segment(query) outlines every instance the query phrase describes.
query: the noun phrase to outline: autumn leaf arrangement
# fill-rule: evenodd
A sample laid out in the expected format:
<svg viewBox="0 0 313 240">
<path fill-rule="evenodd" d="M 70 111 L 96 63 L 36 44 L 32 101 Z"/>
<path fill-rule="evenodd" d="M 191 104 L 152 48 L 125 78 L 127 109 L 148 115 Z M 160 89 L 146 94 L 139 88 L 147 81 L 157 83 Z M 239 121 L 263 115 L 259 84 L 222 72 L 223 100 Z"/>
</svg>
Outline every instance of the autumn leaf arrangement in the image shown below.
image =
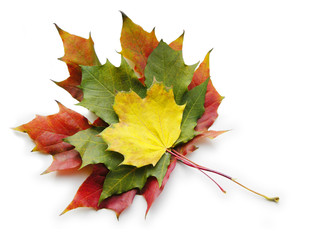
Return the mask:
<svg viewBox="0 0 313 240">
<path fill-rule="evenodd" d="M 182 55 L 183 34 L 170 44 L 157 40 L 154 30 L 150 34 L 122 13 L 123 23 L 121 35 L 121 63 L 118 68 L 108 61 L 102 65 L 97 57 L 91 37 L 87 39 L 73 35 L 56 26 L 64 45 L 64 56 L 60 59 L 67 64 L 70 76 L 64 81 L 55 83 L 67 91 L 79 101 L 78 105 L 82 106 L 99 116 L 92 124 L 83 116 L 57 102 L 60 110 L 57 114 L 46 116 L 38 116 L 29 122 L 14 129 L 26 133 L 37 144 L 33 150 L 53 155 L 52 165 L 43 173 L 68 170 L 78 171 L 87 166 L 92 167 L 92 172 L 79 188 L 73 200 L 62 213 L 80 207 L 89 207 L 97 210 L 105 208 L 115 211 L 117 217 L 130 205 L 136 195 L 142 195 L 147 203 L 146 214 L 155 200 L 161 193 L 176 165 L 177 161 L 190 167 L 197 169 L 208 177 L 225 193 L 224 189 L 207 173 L 218 174 L 271 201 L 277 202 L 279 197 L 270 198 L 246 187 L 227 175 L 192 162 L 186 155 L 198 149 L 195 145 L 200 139 L 207 138 L 213 139 L 226 131 L 208 130 L 218 116 L 217 110 L 223 98 L 219 94 L 211 83 L 209 63 L 210 50 L 200 65 L 185 65 Z"/>
</svg>

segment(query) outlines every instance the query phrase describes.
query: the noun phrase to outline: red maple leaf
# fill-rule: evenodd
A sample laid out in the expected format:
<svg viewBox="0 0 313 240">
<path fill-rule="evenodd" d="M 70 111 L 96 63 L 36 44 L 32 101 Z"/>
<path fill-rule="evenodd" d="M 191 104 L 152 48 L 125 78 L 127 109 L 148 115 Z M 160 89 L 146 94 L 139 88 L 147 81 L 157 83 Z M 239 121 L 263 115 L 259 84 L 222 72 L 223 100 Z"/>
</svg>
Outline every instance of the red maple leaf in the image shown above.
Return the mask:
<svg viewBox="0 0 313 240">
<path fill-rule="evenodd" d="M 63 61 L 67 64 L 70 75 L 67 79 L 61 82 L 54 82 L 59 86 L 63 88 L 71 94 L 73 98 L 78 99 L 76 100 L 81 101 L 83 97 L 83 91 L 78 87 L 81 83 L 82 74 L 81 69 L 79 65 L 90 66 L 96 65 L 100 65 L 100 62 L 95 52 L 93 40 L 90 35 L 88 39 L 87 39 L 71 34 L 63 30 L 56 25 L 55 25 L 63 42 L 65 55 L 59 59 Z"/>
<path fill-rule="evenodd" d="M 33 151 L 40 151 L 40 152 L 53 155 L 53 161 L 51 165 L 44 173 L 61 170 L 77 169 L 81 164 L 81 159 L 79 154 L 72 145 L 63 141 L 63 139 L 76 133 L 82 130 L 88 129 L 90 126 L 87 119 L 80 114 L 63 106 L 61 103 L 57 102 L 59 107 L 59 111 L 57 114 L 46 116 L 38 116 L 30 122 L 15 128 L 16 130 L 27 133 L 34 141 L 36 145 Z"/>
<path fill-rule="evenodd" d="M 103 184 L 106 176 L 109 171 L 103 164 L 97 164 L 93 166 L 93 171 L 89 177 L 85 180 L 79 188 L 73 200 L 62 213 L 63 214 L 73 209 L 80 207 L 89 207 L 98 210 L 104 208 L 114 210 L 118 218 L 122 212 L 129 206 L 130 206 L 137 192 L 138 191 L 134 189 L 119 195 L 115 195 L 108 198 L 103 201 L 98 206 L 100 196 L 103 188 Z"/>
</svg>

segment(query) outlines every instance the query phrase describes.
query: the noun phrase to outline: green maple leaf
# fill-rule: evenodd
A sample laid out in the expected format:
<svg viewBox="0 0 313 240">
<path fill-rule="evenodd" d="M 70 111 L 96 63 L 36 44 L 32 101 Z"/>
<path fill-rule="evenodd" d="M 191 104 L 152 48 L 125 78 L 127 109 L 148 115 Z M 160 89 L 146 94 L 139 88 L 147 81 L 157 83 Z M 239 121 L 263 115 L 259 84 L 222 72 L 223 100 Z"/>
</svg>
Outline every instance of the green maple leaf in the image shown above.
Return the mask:
<svg viewBox="0 0 313 240">
<path fill-rule="evenodd" d="M 149 56 L 145 70 L 146 83 L 147 87 L 151 86 L 155 77 L 158 82 L 162 82 L 168 87 L 173 87 L 175 98 L 177 104 L 184 104 L 184 96 L 188 90 L 188 86 L 191 82 L 195 69 L 198 64 L 199 63 L 189 66 L 185 64 L 182 55 L 182 51 L 178 51 L 174 50 L 170 47 L 164 42 L 161 40 L 159 44 Z"/>
<path fill-rule="evenodd" d="M 185 97 L 186 101 L 186 105 L 185 109 L 183 113 L 183 117 L 181 125 L 181 133 L 175 145 L 177 145 L 181 143 L 185 143 L 194 138 L 197 134 L 197 133 L 194 129 L 197 124 L 197 120 L 201 117 L 205 110 L 204 107 L 205 95 L 207 88 L 207 87 L 209 80 L 206 80 L 206 81 L 198 86 L 194 87 L 192 90 L 188 91 Z"/>
<path fill-rule="evenodd" d="M 99 66 L 82 66 L 82 78 L 81 87 L 83 91 L 84 96 L 82 101 L 77 105 L 83 106 L 93 112 L 109 124 L 118 122 L 118 118 L 113 109 L 113 105 L 115 96 L 119 91 L 125 91 L 134 90 L 138 95 L 143 97 L 145 93 L 145 87 L 141 84 L 133 71 L 127 63 L 125 59 L 121 56 L 121 63 L 120 67 L 116 67 L 108 61 L 103 65 Z"/>
<path fill-rule="evenodd" d="M 201 117 L 204 112 L 204 107 L 205 95 L 208 83 L 208 80 L 188 92 L 188 87 L 193 77 L 196 64 L 189 66 L 184 63 L 181 50 L 174 50 L 165 43 L 166 42 L 161 41 L 148 58 L 147 65 L 145 69 L 146 84 L 149 88 L 152 82 L 154 76 L 158 81 L 163 82 L 166 86 L 173 87 L 176 102 L 179 104 L 186 103 L 186 107 L 184 111 L 181 127 L 181 134 L 175 145 L 182 143 L 186 143 L 196 135 L 194 129 L 197 124 L 197 120 Z"/>
<path fill-rule="evenodd" d="M 135 188 L 142 189 L 147 181 L 148 177 L 153 176 L 158 180 L 159 186 L 161 186 L 162 182 L 167 170 L 168 166 L 170 162 L 171 155 L 169 153 L 165 153 L 158 162 L 155 167 L 151 165 L 139 168 L 132 166 L 126 165 L 122 165 L 111 171 L 109 173 L 106 177 L 105 182 L 104 180 L 103 190 L 99 199 L 99 203 L 105 199 L 115 194 L 119 194 Z"/>
<path fill-rule="evenodd" d="M 102 138 L 98 136 L 103 130 L 103 127 L 92 127 L 86 130 L 81 131 L 70 137 L 67 137 L 64 141 L 69 143 L 74 146 L 76 150 L 80 153 L 82 160 L 81 168 L 85 166 L 90 164 L 94 164 L 103 163 L 110 170 L 115 168 L 121 163 L 123 159 L 122 155 L 116 152 L 110 151 L 106 151 L 108 145 L 104 142 Z"/>
</svg>

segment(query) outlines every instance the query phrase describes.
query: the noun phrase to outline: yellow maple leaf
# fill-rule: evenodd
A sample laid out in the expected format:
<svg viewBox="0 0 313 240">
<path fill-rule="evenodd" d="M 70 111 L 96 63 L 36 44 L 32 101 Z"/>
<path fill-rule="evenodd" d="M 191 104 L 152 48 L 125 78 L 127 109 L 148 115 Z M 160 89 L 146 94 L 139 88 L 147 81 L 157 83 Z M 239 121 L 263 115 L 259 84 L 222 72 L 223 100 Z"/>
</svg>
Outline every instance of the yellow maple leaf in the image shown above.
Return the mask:
<svg viewBox="0 0 313 240">
<path fill-rule="evenodd" d="M 182 117 L 185 105 L 177 105 L 174 99 L 173 89 L 168 89 L 161 83 L 155 82 L 147 91 L 146 97 L 142 99 L 134 92 L 119 92 L 115 97 L 115 101 L 113 107 L 119 118 L 119 122 L 114 124 L 107 128 L 100 134 L 104 140 L 109 145 L 107 150 L 119 152 L 124 156 L 124 161 L 120 164 L 131 165 L 139 167 L 151 164 L 155 166 L 167 149 L 173 146 L 173 145 L 178 138 L 181 132 L 181 125 Z"/>
</svg>

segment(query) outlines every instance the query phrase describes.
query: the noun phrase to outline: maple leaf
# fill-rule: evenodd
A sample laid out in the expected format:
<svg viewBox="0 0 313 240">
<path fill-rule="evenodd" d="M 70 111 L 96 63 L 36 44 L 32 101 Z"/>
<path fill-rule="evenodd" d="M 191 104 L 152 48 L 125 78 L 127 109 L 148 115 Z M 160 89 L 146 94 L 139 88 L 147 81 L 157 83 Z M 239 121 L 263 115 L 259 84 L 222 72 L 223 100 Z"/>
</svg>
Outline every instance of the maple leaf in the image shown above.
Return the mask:
<svg viewBox="0 0 313 240">
<path fill-rule="evenodd" d="M 139 81 L 140 80 L 143 84 L 145 80 L 144 72 L 147 62 L 149 56 L 152 52 L 157 47 L 159 43 L 155 35 L 155 30 L 153 29 L 150 33 L 146 31 L 140 26 L 134 23 L 125 13 L 121 12 L 123 20 L 123 23 L 120 40 L 122 48 L 121 54 L 127 59 L 134 65 L 134 69 L 140 77 Z M 183 41 L 184 33 L 171 43 L 169 45 L 172 49 L 177 50 L 182 50 Z"/>
<path fill-rule="evenodd" d="M 154 168 L 152 165 L 150 165 L 138 168 L 133 166 L 125 165 L 121 165 L 115 169 L 109 172 L 104 182 L 103 186 L 103 190 L 100 197 L 99 202 L 100 203 L 105 199 L 113 195 L 122 193 L 130 190 L 135 188 L 142 189 L 144 186 L 147 180 L 150 176 L 154 176 L 157 180 L 160 187 L 164 177 L 167 171 L 168 166 L 170 163 L 171 154 L 165 152 Z"/>
<path fill-rule="evenodd" d="M 115 102 L 113 107 L 119 118 L 119 123 L 113 124 L 101 133 L 102 137 L 108 145 L 108 150 L 121 153 L 124 157 L 122 164 L 132 165 L 138 167 L 152 164 L 154 167 L 161 157 L 166 151 L 166 149 L 172 147 L 175 142 L 178 138 L 181 132 L 180 126 L 185 105 L 180 106 L 175 103 L 173 89 L 167 91 L 163 84 L 155 82 L 147 91 L 147 96 L 143 99 L 134 92 L 119 92 L 115 98 Z"/>
<path fill-rule="evenodd" d="M 197 122 L 196 131 L 200 131 L 207 130 L 214 122 L 218 115 L 217 110 L 223 98 L 216 90 L 213 85 L 211 80 L 209 80 L 209 83 L 207 85 L 207 89 L 205 97 L 205 102 L 204 104 L 205 112 Z M 188 88 L 190 90 L 199 85 L 208 79 L 210 79 L 210 74 L 209 60 L 210 54 L 212 50 L 210 50 L 205 57 L 203 61 L 196 70 L 194 74 L 191 82 Z"/>
<path fill-rule="evenodd" d="M 64 89 L 71 94 L 72 97 L 79 101 L 81 101 L 83 98 L 83 92 L 79 87 L 80 83 L 81 85 L 82 74 L 80 66 L 74 63 L 69 63 L 71 62 L 67 63 L 66 62 L 70 76 L 65 80 L 61 82 L 52 81 L 60 87 Z"/>
<path fill-rule="evenodd" d="M 175 158 L 174 157 L 171 161 L 166 173 L 163 179 L 161 186 L 159 185 L 158 180 L 154 177 L 150 177 L 143 188 L 141 193 L 144 197 L 147 203 L 146 216 L 156 198 L 160 195 L 164 188 L 169 178 L 171 173 L 174 169 L 176 165 L 176 161 L 177 162 Z"/>
<path fill-rule="evenodd" d="M 15 130 L 27 133 L 34 141 L 36 145 L 33 151 L 40 151 L 40 152 L 53 155 L 54 160 L 49 168 L 44 173 L 57 170 L 64 170 L 78 168 L 81 164 L 81 159 L 78 153 L 71 144 L 64 142 L 63 139 L 76 133 L 82 130 L 88 129 L 90 126 L 87 119 L 78 113 L 65 107 L 61 103 L 57 102 L 59 107 L 59 112 L 56 114 L 48 116 L 38 116 L 28 123 L 15 128 Z"/>
<path fill-rule="evenodd" d="M 205 108 L 204 109 L 205 93 L 207 88 L 208 80 L 197 86 L 192 89 L 193 90 L 188 91 L 185 97 L 187 104 L 186 102 L 186 107 L 184 111 L 181 126 L 182 131 L 179 138 L 176 142 L 175 145 L 182 143 L 185 143 L 194 138 L 197 134 L 197 133 L 194 129 L 197 124 L 197 120 L 203 115 Z"/>
<path fill-rule="evenodd" d="M 65 54 L 60 60 L 64 61 L 67 65 L 70 75 L 70 77 L 65 80 L 61 82 L 54 82 L 59 86 L 63 88 L 70 93 L 73 97 L 79 101 L 81 101 L 83 96 L 82 90 L 79 87 L 81 80 L 82 75 L 80 65 L 89 66 L 96 65 L 100 65 L 100 62 L 95 52 L 94 45 L 93 41 L 90 35 L 88 39 L 83 38 L 69 33 L 65 31 L 60 28 L 55 24 L 61 38 L 64 46 L 64 50 Z"/>
<path fill-rule="evenodd" d="M 121 54 L 126 58 L 135 63 L 135 71 L 139 73 L 142 77 L 148 57 L 154 49 L 158 45 L 158 41 L 156 38 L 154 28 L 151 33 L 146 32 L 140 26 L 136 24 L 121 11 L 123 19 L 123 25 L 120 39 L 122 48 Z"/>
<path fill-rule="evenodd" d="M 81 89 L 83 90 L 84 96 L 83 100 L 78 104 L 87 108 L 103 119 L 106 123 L 114 123 L 118 122 L 118 118 L 113 109 L 113 104 L 116 94 L 121 91 L 126 91 L 133 90 L 142 97 L 145 93 L 145 89 L 123 57 L 121 57 L 121 63 L 120 67 L 116 67 L 108 61 L 103 65 L 99 66 L 82 66 L 82 76 Z"/>
<path fill-rule="evenodd" d="M 206 81 L 208 81 L 205 96 L 204 108 L 204 112 L 202 116 L 198 120 L 194 130 L 200 134 L 197 137 L 186 143 L 182 146 L 179 147 L 180 151 L 183 155 L 187 155 L 188 153 L 192 152 L 198 148 L 194 144 L 199 140 L 205 137 L 211 138 L 212 131 L 207 132 L 206 130 L 212 125 L 218 116 L 217 110 L 219 106 L 223 99 L 223 97 L 218 93 L 214 87 L 210 78 L 210 69 L 209 60 L 210 54 L 212 50 L 210 50 L 206 55 L 203 61 L 199 66 L 194 73 L 192 80 L 188 87 L 190 92 Z M 221 134 L 227 131 L 215 131 Z"/>
<path fill-rule="evenodd" d="M 92 65 L 96 65 L 100 64 L 99 60 L 95 52 L 94 45 L 93 41 L 90 34 L 89 33 L 89 38 L 87 39 L 73 35 L 65 31 L 60 28 L 55 24 L 56 27 L 58 31 L 63 42 L 64 46 L 65 55 L 59 59 L 63 60 L 61 61 L 75 63 L 79 65 L 83 65 L 87 66 Z"/>
<path fill-rule="evenodd" d="M 73 200 L 62 213 L 63 214 L 73 209 L 80 207 L 89 207 L 97 210 L 105 208 L 115 211 L 117 217 L 129 206 L 130 206 L 137 192 L 138 191 L 134 189 L 119 195 L 112 196 L 102 201 L 100 205 L 98 204 L 99 200 L 103 187 L 103 183 L 108 172 L 108 169 L 102 164 L 93 164 L 93 170 L 91 174 L 82 184 L 79 188 Z"/>
<path fill-rule="evenodd" d="M 104 129 L 104 127 L 91 127 L 91 128 L 78 132 L 74 135 L 66 138 L 64 141 L 69 143 L 74 146 L 75 146 L 75 150 L 79 152 L 82 160 L 81 168 L 87 165 L 91 164 L 95 164 L 102 163 L 110 170 L 115 168 L 123 161 L 123 156 L 117 152 L 107 151 L 107 145 L 102 138 L 98 136 Z"/>
<path fill-rule="evenodd" d="M 184 102 L 183 96 L 188 90 L 188 86 L 191 82 L 195 69 L 198 64 L 196 64 L 189 66 L 185 64 L 182 55 L 182 51 L 175 51 L 164 42 L 161 40 L 159 44 L 156 48 L 150 55 L 148 59 L 147 65 L 145 69 L 146 84 L 149 88 L 153 83 L 153 79 L 156 78 L 159 82 L 163 82 L 165 86 L 169 87 L 173 87 L 174 96 L 177 104 L 183 104 Z"/>
</svg>

